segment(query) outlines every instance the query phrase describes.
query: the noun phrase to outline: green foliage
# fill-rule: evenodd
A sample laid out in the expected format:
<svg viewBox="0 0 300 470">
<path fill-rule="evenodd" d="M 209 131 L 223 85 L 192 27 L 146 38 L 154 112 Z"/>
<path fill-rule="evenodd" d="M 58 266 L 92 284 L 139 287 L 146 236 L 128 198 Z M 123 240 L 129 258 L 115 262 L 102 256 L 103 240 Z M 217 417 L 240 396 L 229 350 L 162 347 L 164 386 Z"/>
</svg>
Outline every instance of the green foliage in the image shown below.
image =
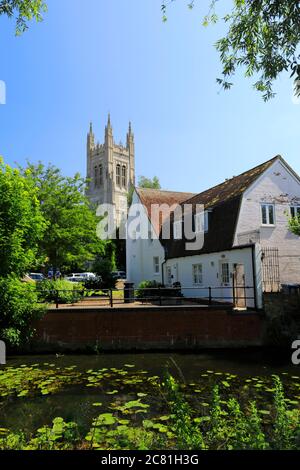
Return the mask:
<svg viewBox="0 0 300 470">
<path fill-rule="evenodd" d="M 81 283 L 75 283 L 64 280 L 46 280 L 36 284 L 36 288 L 41 302 L 48 302 L 50 303 L 57 302 L 61 304 L 72 304 L 77 302 L 83 298 L 84 294 L 84 289 Z"/>
<path fill-rule="evenodd" d="M 176 437 L 177 435 L 177 448 L 183 450 L 202 449 L 206 448 L 200 428 L 194 424 L 191 415 L 191 411 L 190 407 L 180 392 L 178 385 L 172 376 L 168 375 L 164 384 L 173 417 L 175 432 Z"/>
<path fill-rule="evenodd" d="M 2 368 L 0 372 L 0 395 L 2 411 L 0 422 L 0 450 L 69 450 L 74 449 L 117 450 L 197 450 L 201 449 L 216 450 L 229 450 L 300 449 L 299 376 L 289 376 L 286 380 L 288 395 L 283 390 L 283 382 L 277 377 L 240 377 L 227 373 L 207 371 L 197 383 L 180 383 L 168 374 L 162 383 L 158 376 L 148 375 L 147 371 L 139 370 L 132 364 L 125 364 L 119 368 L 115 367 L 84 371 L 76 370 L 76 366 L 58 367 L 61 359 L 53 359 L 53 364 L 46 363 Z M 40 429 L 25 432 L 24 428 L 14 433 L 3 427 L 5 416 L 12 405 L 24 407 L 27 400 L 31 415 L 36 396 L 40 410 L 42 396 L 46 396 Z M 60 417 L 53 420 L 51 405 L 51 394 L 55 404 L 58 397 L 65 400 L 76 387 L 89 387 L 94 413 L 90 419 L 90 411 L 86 417 L 86 430 L 83 426 L 81 414 L 74 403 L 74 417 L 70 409 L 64 410 L 69 422 Z M 33 416 L 35 422 L 42 416 Z M 112 401 L 107 403 L 108 396 Z M 225 383 L 233 385 L 228 387 Z"/>
<path fill-rule="evenodd" d="M 16 35 L 19 35 L 26 31 L 28 27 L 27 23 L 33 19 L 37 21 L 42 21 L 42 14 L 47 11 L 47 6 L 43 0 L 0 0 L 0 15 L 4 14 L 10 17 L 16 17 Z"/>
<path fill-rule="evenodd" d="M 115 288 L 117 280 L 116 279 L 112 274 L 115 268 L 115 264 L 114 263 L 111 259 L 107 259 L 97 258 L 93 266 L 93 271 L 102 278 L 102 282 L 101 285 L 103 289 L 111 289 Z"/>
<path fill-rule="evenodd" d="M 79 436 L 77 424 L 72 422 L 66 423 L 62 418 L 58 417 L 53 420 L 53 427 L 45 426 L 39 429 L 38 428 L 36 435 L 28 441 L 23 433 L 16 434 L 14 433 L 4 432 L 3 438 L 0 434 L 0 450 L 39 450 L 43 451 L 58 450 L 72 450 L 76 448 L 76 444 L 79 440 Z"/>
<path fill-rule="evenodd" d="M 275 412 L 274 435 L 275 435 L 274 446 L 276 450 L 287 450 L 291 448 L 292 437 L 292 429 L 290 426 L 290 417 L 285 399 L 282 383 L 278 376 L 274 376 L 275 391 L 274 396 L 275 408 Z"/>
<path fill-rule="evenodd" d="M 7 276 L 13 273 L 21 277 L 25 274 L 28 269 L 36 264 L 38 244 L 45 229 L 45 223 L 39 207 L 38 196 L 38 191 L 32 180 L 28 177 L 29 173 L 22 175 L 19 170 L 10 167 L 4 164 L 2 159 L 0 159 L 0 276 Z"/>
<path fill-rule="evenodd" d="M 157 297 L 159 288 L 163 287 L 162 284 L 161 284 L 156 281 L 142 281 L 139 285 L 137 290 L 136 291 L 136 297 L 140 299 L 146 299 L 150 297 Z"/>
<path fill-rule="evenodd" d="M 296 235 L 300 236 L 300 217 L 294 217 L 289 220 L 289 227 L 290 231 Z"/>
<path fill-rule="evenodd" d="M 153 189 L 161 189 L 161 186 L 159 180 L 157 176 L 154 176 L 153 179 L 148 178 L 144 176 L 140 176 L 139 179 L 138 183 L 138 187 L 142 188 Z"/>
<path fill-rule="evenodd" d="M 73 177 L 64 177 L 59 169 L 51 165 L 47 167 L 40 163 L 36 165 L 28 163 L 28 168 L 23 171 L 24 175 L 28 175 L 28 180 L 38 188 L 38 196 L 42 213 L 47 223 L 47 228 L 39 245 L 39 251 L 46 264 L 67 272 L 84 270 L 87 261 L 93 261 L 96 255 L 105 253 L 106 243 L 97 237 L 96 230 L 99 219 L 85 194 L 85 181 L 78 173 Z"/>
<path fill-rule="evenodd" d="M 245 77 L 249 78 L 255 76 L 254 87 L 257 91 L 261 92 L 265 101 L 274 96 L 273 84 L 282 72 L 290 71 L 291 75 L 295 80 L 295 94 L 300 95 L 300 60 L 299 51 L 300 35 L 299 12 L 299 0 L 234 0 L 232 9 L 222 18 L 227 27 L 227 34 L 216 42 L 216 48 L 220 55 L 220 60 L 223 68 L 222 75 L 217 81 L 224 89 L 230 89 L 233 84 L 231 80 L 239 68 L 243 68 Z M 210 8 L 203 22 L 204 26 L 218 21 L 218 15 L 216 11 L 217 0 L 209 0 Z M 166 7 L 169 2 L 164 1 L 162 6 L 163 20 L 166 21 Z M 198 1 L 187 1 L 191 9 Z"/>
<path fill-rule="evenodd" d="M 38 298 L 35 290 L 35 286 L 31 284 L 21 282 L 17 277 L 12 277 L 0 278 L 0 336 L 2 340 L 6 341 L 8 345 L 15 347 L 19 346 L 27 342 L 31 337 L 33 333 L 32 322 L 41 317 L 44 313 L 44 308 L 38 304 Z"/>
</svg>

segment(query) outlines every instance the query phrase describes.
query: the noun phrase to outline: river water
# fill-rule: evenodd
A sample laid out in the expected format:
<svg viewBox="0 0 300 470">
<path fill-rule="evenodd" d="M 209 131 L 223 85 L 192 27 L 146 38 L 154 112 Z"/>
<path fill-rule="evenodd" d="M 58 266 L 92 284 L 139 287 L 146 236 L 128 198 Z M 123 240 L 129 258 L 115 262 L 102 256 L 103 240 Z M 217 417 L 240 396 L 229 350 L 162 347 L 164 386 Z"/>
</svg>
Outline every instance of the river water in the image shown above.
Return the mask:
<svg viewBox="0 0 300 470">
<path fill-rule="evenodd" d="M 72 355 L 58 356 L 54 355 L 9 357 L 6 366 L 0 366 L 0 371 L 9 368 L 32 367 L 46 368 L 50 366 L 57 371 L 76 366 L 76 371 L 84 373 L 102 370 L 121 370 L 128 365 L 134 368 L 143 379 L 138 383 L 139 391 L 147 391 L 146 384 L 143 389 L 143 381 L 147 374 L 153 376 L 160 380 L 164 375 L 168 371 L 180 381 L 188 384 L 205 380 L 207 371 L 223 374 L 234 374 L 242 380 L 250 376 L 268 378 L 273 374 L 289 377 L 300 376 L 300 366 L 293 366 L 289 353 L 278 353 L 274 354 L 270 351 L 243 350 L 205 351 L 196 354 L 164 353 L 111 354 L 89 355 Z M 113 397 L 107 393 L 110 385 L 109 373 L 105 387 L 91 388 L 83 384 L 70 384 L 56 393 L 45 396 L 34 394 L 23 398 L 9 397 L 0 403 L 0 426 L 13 430 L 22 430 L 29 433 L 46 424 L 50 424 L 55 417 L 62 417 L 67 421 L 76 421 L 84 432 L 89 428 L 92 419 L 96 417 L 98 410 L 94 407 L 95 402 L 100 402 L 109 410 Z M 120 387 L 122 399 L 134 399 L 132 388 L 127 390 L 123 383 Z M 116 388 L 116 383 L 111 378 L 112 388 Z M 155 396 L 152 401 L 155 406 Z"/>
</svg>

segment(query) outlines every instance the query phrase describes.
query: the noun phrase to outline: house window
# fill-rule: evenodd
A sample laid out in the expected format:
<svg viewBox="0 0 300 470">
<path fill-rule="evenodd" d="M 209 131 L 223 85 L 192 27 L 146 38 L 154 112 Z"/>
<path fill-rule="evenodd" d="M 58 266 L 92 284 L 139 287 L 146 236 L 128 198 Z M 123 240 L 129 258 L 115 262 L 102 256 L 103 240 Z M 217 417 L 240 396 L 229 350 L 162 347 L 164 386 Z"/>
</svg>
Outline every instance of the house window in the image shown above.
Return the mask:
<svg viewBox="0 0 300 470">
<path fill-rule="evenodd" d="M 159 257 L 154 257 L 153 260 L 154 270 L 154 274 L 156 275 L 160 274 L 160 261 Z"/>
<path fill-rule="evenodd" d="M 125 188 L 126 188 L 127 176 L 127 172 L 125 164 L 123 167 L 122 165 L 122 187 Z"/>
<path fill-rule="evenodd" d="M 225 262 L 226 263 L 221 263 L 221 282 L 223 286 L 229 286 L 230 284 L 230 274 L 229 263 Z"/>
<path fill-rule="evenodd" d="M 116 182 L 117 186 L 121 187 L 121 166 L 122 165 L 118 164 L 116 166 Z"/>
<path fill-rule="evenodd" d="M 195 232 L 197 233 L 208 232 L 209 224 L 208 210 L 204 212 L 202 212 L 195 215 Z"/>
<path fill-rule="evenodd" d="M 203 269 L 202 264 L 196 264 L 198 265 L 193 265 L 193 284 L 196 285 L 202 285 L 203 283 Z"/>
<path fill-rule="evenodd" d="M 290 211 L 291 209 L 291 216 L 292 218 L 299 217 L 300 217 L 300 206 L 291 206 Z"/>
<path fill-rule="evenodd" d="M 174 239 L 178 240 L 181 239 L 182 239 L 182 221 L 177 221 L 173 223 L 174 235 Z"/>
<path fill-rule="evenodd" d="M 261 205 L 262 219 L 262 225 L 275 225 L 275 208 L 274 204 L 263 204 Z"/>
<path fill-rule="evenodd" d="M 101 163 L 99 166 L 99 186 L 102 186 L 103 184 L 103 167 Z"/>
</svg>

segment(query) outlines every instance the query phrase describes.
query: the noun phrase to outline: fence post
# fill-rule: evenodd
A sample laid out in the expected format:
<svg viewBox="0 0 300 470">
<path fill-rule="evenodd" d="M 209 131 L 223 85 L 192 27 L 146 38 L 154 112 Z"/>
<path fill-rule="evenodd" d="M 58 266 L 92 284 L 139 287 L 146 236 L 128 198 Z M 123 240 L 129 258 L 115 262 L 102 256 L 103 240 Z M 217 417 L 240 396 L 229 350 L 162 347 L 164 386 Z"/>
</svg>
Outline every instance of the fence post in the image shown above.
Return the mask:
<svg viewBox="0 0 300 470">
<path fill-rule="evenodd" d="M 112 309 L 113 307 L 113 291 L 111 288 L 109 294 L 110 292 L 110 305 Z"/>
<path fill-rule="evenodd" d="M 212 305 L 212 289 L 213 288 L 209 287 L 209 305 Z"/>
<path fill-rule="evenodd" d="M 162 300 L 161 291 L 161 287 L 159 287 L 159 305 L 162 306 Z"/>
<path fill-rule="evenodd" d="M 56 309 L 60 308 L 59 307 L 59 293 L 57 289 L 56 291 Z"/>
<path fill-rule="evenodd" d="M 232 280 L 233 296 L 233 306 L 236 307 L 238 303 L 237 302 L 238 298 L 236 298 L 235 290 L 236 289 L 234 288 L 239 286 L 235 286 L 235 275 L 233 275 Z"/>
</svg>

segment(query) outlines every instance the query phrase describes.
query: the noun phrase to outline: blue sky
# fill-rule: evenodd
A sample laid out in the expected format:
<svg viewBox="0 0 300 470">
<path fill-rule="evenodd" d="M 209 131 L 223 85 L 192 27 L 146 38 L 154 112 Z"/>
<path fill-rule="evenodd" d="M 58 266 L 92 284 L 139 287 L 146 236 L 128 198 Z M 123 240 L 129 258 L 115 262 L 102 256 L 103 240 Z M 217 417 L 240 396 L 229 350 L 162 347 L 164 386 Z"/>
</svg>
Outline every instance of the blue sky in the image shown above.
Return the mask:
<svg viewBox="0 0 300 470">
<path fill-rule="evenodd" d="M 69 175 L 78 171 L 85 175 L 86 135 L 91 119 L 98 140 L 102 141 L 107 115 L 110 111 L 116 141 L 125 140 L 129 119 L 132 123 L 136 140 L 136 175 L 159 176 L 163 188 L 199 192 L 270 158 L 281 153 L 296 171 L 300 174 L 300 129 L 299 122 L 300 106 L 292 103 L 292 84 L 287 74 L 276 83 L 277 98 L 266 104 L 257 92 L 253 91 L 251 81 L 236 76 L 236 85 L 231 92 L 221 92 L 215 80 L 220 74 L 220 64 L 213 44 L 224 32 L 221 24 L 207 28 L 202 27 L 201 18 L 207 11 L 209 0 L 199 2 L 200 6 L 192 12 L 187 9 L 185 0 L 180 0 L 169 9 L 169 21 L 165 24 L 161 22 L 160 0 L 48 0 L 49 10 L 43 23 L 30 25 L 30 29 L 21 37 L 14 37 L 14 22 L 4 18 L 0 18 L 0 79 L 7 83 L 7 104 L 0 106 L 0 153 L 8 164 L 24 164 L 27 158 L 33 161 L 53 162 Z"/>
</svg>

